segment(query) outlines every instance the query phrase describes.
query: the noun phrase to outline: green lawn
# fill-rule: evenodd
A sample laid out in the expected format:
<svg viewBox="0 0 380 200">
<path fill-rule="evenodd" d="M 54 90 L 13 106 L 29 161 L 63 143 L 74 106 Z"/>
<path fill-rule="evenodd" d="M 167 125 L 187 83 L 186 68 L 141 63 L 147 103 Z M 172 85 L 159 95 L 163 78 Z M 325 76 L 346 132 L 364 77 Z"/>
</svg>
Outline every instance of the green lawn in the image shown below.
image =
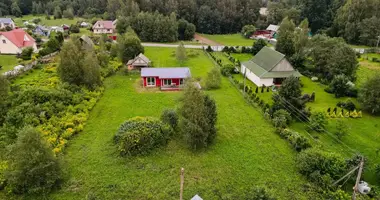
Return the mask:
<svg viewBox="0 0 380 200">
<path fill-rule="evenodd" d="M 103 199 L 176 199 L 179 195 L 179 172 L 181 167 L 185 167 L 185 182 L 184 199 L 189 199 L 197 193 L 205 199 L 238 199 L 237 195 L 258 186 L 266 186 L 270 192 L 280 199 L 309 199 L 317 194 L 304 193 L 303 185 L 308 182 L 296 171 L 294 158 L 296 153 L 292 149 L 288 143 L 275 134 L 271 125 L 263 119 L 259 111 L 246 104 L 241 94 L 226 78 L 222 79 L 221 89 L 207 92 L 216 100 L 218 111 L 218 135 L 215 143 L 207 151 L 195 153 L 190 152 L 184 143 L 177 138 L 171 141 L 167 146 L 155 151 L 151 155 L 126 158 L 119 157 L 112 140 L 114 134 L 122 122 L 129 118 L 137 116 L 153 116 L 158 117 L 163 109 L 177 107 L 181 92 L 142 92 L 136 88 L 139 81 L 139 75 L 125 76 L 118 74 L 105 80 L 105 91 L 103 96 L 91 112 L 90 117 L 84 131 L 71 141 L 64 157 L 66 175 L 63 187 L 49 196 L 50 199 L 85 199 L 88 194 Z M 160 48 L 146 48 L 145 54 L 154 62 L 156 67 L 158 62 L 160 67 L 179 66 L 179 64 L 170 53 L 176 49 Z M 191 58 L 184 64 L 190 67 L 193 77 L 203 77 L 214 64 L 200 51 L 199 57 Z"/>
<path fill-rule="evenodd" d="M 200 35 L 216 42 L 222 45 L 229 46 L 252 46 L 254 41 L 255 40 L 245 38 L 239 33 L 235 34 L 232 34 L 218 35 L 200 34 Z"/>
<path fill-rule="evenodd" d="M 240 60 L 240 62 L 248 61 L 249 60 L 253 58 L 253 55 L 252 54 L 242 53 L 231 53 L 231 57 L 232 56 L 236 59 Z"/>
<path fill-rule="evenodd" d="M 1 68 L 0 71 L 1 73 L 11 70 L 16 66 L 18 65 L 18 63 L 17 59 L 15 55 L 0 55 L 0 66 L 2 66 L 2 70 Z"/>
<path fill-rule="evenodd" d="M 23 21 L 27 21 L 31 20 L 35 18 L 40 18 L 41 20 L 42 21 L 38 24 L 49 26 L 59 26 L 65 24 L 69 25 L 74 24 L 76 24 L 78 20 L 83 20 L 82 18 L 78 18 L 76 17 L 73 19 L 69 19 L 65 18 L 61 19 L 54 19 L 52 15 L 50 20 L 47 20 L 45 15 L 39 15 L 35 16 L 31 15 L 24 15 L 23 17 L 19 18 L 12 18 L 18 27 L 19 26 L 23 27 Z"/>
</svg>

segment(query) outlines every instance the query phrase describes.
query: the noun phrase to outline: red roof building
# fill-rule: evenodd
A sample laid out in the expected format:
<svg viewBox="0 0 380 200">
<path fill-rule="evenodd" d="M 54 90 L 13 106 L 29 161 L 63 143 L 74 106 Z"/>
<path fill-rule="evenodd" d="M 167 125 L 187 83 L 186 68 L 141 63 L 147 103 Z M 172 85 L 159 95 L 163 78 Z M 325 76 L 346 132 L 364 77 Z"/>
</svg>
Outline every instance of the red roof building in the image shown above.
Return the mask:
<svg viewBox="0 0 380 200">
<path fill-rule="evenodd" d="M 6 32 L 0 32 L 0 54 L 17 54 L 21 53 L 24 48 L 31 47 L 36 51 L 37 51 L 37 46 L 35 40 L 28 33 L 21 29 L 14 29 L 14 30 Z"/>
<path fill-rule="evenodd" d="M 116 26 L 116 20 L 114 21 L 98 21 L 94 24 L 92 28 L 94 33 L 97 34 L 113 34 L 115 32 Z"/>
</svg>

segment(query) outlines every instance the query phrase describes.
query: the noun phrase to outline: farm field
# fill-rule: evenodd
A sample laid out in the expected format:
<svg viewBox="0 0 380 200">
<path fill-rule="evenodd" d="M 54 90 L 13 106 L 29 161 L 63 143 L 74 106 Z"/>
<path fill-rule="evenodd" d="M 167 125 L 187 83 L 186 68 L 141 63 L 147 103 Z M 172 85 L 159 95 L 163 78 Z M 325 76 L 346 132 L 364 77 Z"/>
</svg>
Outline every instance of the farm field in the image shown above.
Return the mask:
<svg viewBox="0 0 380 200">
<path fill-rule="evenodd" d="M 210 40 L 212 40 L 222 45 L 229 46 L 252 46 L 254 41 L 255 40 L 244 38 L 241 34 L 237 33 L 238 34 L 232 34 L 218 35 L 200 34 L 202 36 Z"/>
<path fill-rule="evenodd" d="M 23 21 L 27 21 L 31 20 L 35 18 L 40 18 L 41 20 L 42 21 L 38 24 L 49 26 L 58 26 L 63 24 L 72 25 L 70 24 L 75 24 L 79 21 L 84 19 L 80 18 L 77 17 L 73 19 L 61 18 L 63 19 L 54 19 L 52 15 L 50 20 L 47 20 L 45 15 L 35 15 L 37 16 L 29 15 L 24 15 L 23 17 L 17 18 L 13 18 L 13 19 L 17 26 L 23 26 Z"/>
<path fill-rule="evenodd" d="M 0 66 L 2 66 L 2 68 L 0 70 L 1 73 L 11 70 L 16 66 L 17 66 L 18 62 L 17 59 L 15 55 L 0 55 Z"/>
<path fill-rule="evenodd" d="M 87 196 L 96 197 L 102 199 L 177 199 L 179 189 L 179 171 L 181 167 L 185 167 L 185 186 L 184 199 L 189 199 L 197 193 L 205 199 L 231 199 L 254 187 L 264 186 L 268 188 L 270 192 L 281 199 L 308 199 L 316 194 L 303 193 L 302 186 L 308 182 L 296 171 L 294 158 L 295 154 L 288 143 L 275 134 L 271 125 L 263 119 L 258 111 L 246 104 L 240 93 L 227 79 L 223 77 L 221 89 L 207 92 L 216 100 L 218 111 L 218 136 L 215 144 L 205 152 L 192 153 L 181 140 L 174 139 L 167 146 L 155 151 L 151 155 L 126 158 L 120 158 L 112 141 L 113 136 L 121 123 L 126 119 L 137 116 L 151 116 L 158 117 L 163 109 L 176 107 L 182 92 L 160 92 L 156 91 L 142 92 L 138 91 L 139 75 L 126 76 L 118 74 L 105 80 L 105 91 L 102 98 L 91 112 L 89 120 L 83 132 L 74 138 L 67 149 L 64 157 L 67 176 L 63 188 L 51 194 L 51 199 L 83 199 Z M 146 48 L 146 54 L 155 64 L 160 63 L 160 67 L 169 66 L 180 66 L 171 54 L 175 49 Z M 193 77 L 204 77 L 213 64 L 200 50 L 199 55 L 189 59 L 186 63 L 192 71 Z M 167 57 L 165 61 L 158 58 Z"/>
</svg>

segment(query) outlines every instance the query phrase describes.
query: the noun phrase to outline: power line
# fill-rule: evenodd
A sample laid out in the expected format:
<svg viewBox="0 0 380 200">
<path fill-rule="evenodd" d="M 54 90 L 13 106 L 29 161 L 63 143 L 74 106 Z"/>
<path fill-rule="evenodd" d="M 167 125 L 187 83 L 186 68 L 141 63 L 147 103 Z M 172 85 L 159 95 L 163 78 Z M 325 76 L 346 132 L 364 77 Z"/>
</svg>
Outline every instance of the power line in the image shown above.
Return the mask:
<svg viewBox="0 0 380 200">
<path fill-rule="evenodd" d="M 331 137 L 342 144 L 343 145 L 350 150 L 355 153 L 358 151 L 350 147 L 342 141 L 336 137 L 330 132 L 323 128 L 321 129 Z M 297 108 L 295 107 L 289 102 L 282 98 L 283 97 L 278 96 L 281 101 L 284 102 L 290 106 L 294 108 L 294 110 L 300 114 L 302 116 L 308 121 L 309 118 Z M 309 124 L 311 124 L 310 121 Z"/>
</svg>

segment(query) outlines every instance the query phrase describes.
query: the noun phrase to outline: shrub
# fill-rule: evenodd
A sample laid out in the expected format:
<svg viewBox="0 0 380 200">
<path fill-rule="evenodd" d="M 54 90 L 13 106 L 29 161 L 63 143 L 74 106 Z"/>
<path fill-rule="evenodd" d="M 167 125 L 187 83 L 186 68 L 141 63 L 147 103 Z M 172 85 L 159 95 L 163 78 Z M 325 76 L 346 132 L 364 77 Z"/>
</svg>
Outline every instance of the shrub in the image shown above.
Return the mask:
<svg viewBox="0 0 380 200">
<path fill-rule="evenodd" d="M 344 136 L 348 134 L 348 128 L 346 124 L 347 123 L 343 123 L 345 122 L 341 120 L 338 120 L 336 124 L 336 130 L 335 134 L 337 137 L 337 138 L 341 140 Z"/>
<path fill-rule="evenodd" d="M 340 98 L 338 97 L 343 97 L 347 94 L 348 90 L 352 87 L 348 84 L 349 80 L 348 77 L 342 74 L 343 75 L 336 75 L 333 79 L 329 86 L 329 87 L 328 91 L 335 94 L 335 97 Z"/>
<path fill-rule="evenodd" d="M 210 90 L 211 89 L 216 89 L 220 88 L 221 81 L 221 77 L 220 72 L 218 68 L 214 67 L 215 68 L 212 68 L 210 72 L 208 72 L 205 82 L 205 88 Z"/>
<path fill-rule="evenodd" d="M 276 200 L 276 198 L 271 196 L 264 188 L 255 188 L 251 190 L 246 190 L 247 192 L 240 198 L 237 199 L 252 200 Z"/>
<path fill-rule="evenodd" d="M 235 67 L 231 64 L 227 64 L 225 65 L 221 68 L 221 72 L 223 76 L 228 76 L 232 74 L 234 74 L 235 70 Z"/>
<path fill-rule="evenodd" d="M 358 100 L 360 103 L 362 108 L 372 114 L 376 115 L 380 114 L 380 75 L 376 75 L 371 78 L 367 80 L 363 86 L 361 87 L 360 94 Z"/>
<path fill-rule="evenodd" d="M 275 127 L 278 128 L 286 128 L 290 123 L 292 119 L 291 114 L 286 111 L 287 110 L 281 109 L 274 112 L 272 121 Z"/>
<path fill-rule="evenodd" d="M 311 147 L 311 145 L 308 139 L 302 136 L 298 133 L 294 131 L 287 129 L 283 129 L 283 130 L 279 132 L 281 137 L 289 141 L 290 143 L 297 152 L 307 149 Z"/>
<path fill-rule="evenodd" d="M 313 114 L 312 114 L 310 118 L 310 129 L 315 130 L 313 131 L 319 132 L 319 133 L 324 131 L 325 127 L 328 123 L 326 115 L 322 112 L 318 112 Z M 334 113 L 336 114 L 336 109 Z"/>
<path fill-rule="evenodd" d="M 61 173 L 61 169 L 58 161 L 51 150 L 45 139 L 42 138 L 41 133 L 30 127 L 27 127 L 22 130 L 19 133 L 16 143 L 12 145 L 9 154 L 9 161 L 8 165 L 9 167 L 6 172 L 6 177 L 8 181 L 7 188 L 15 193 L 35 193 L 39 194 L 48 192 L 59 183 Z"/>
<path fill-rule="evenodd" d="M 206 50 L 208 52 L 213 52 L 213 48 L 212 50 L 211 46 L 208 46 Z"/>
<path fill-rule="evenodd" d="M 355 104 L 352 102 L 353 101 L 349 99 L 344 102 L 339 102 L 338 101 L 337 106 L 348 110 L 351 111 L 355 110 L 356 108 Z"/>
<path fill-rule="evenodd" d="M 148 117 L 146 118 L 140 117 L 136 117 L 126 121 L 122 124 L 114 137 L 114 141 L 117 145 L 120 155 L 125 156 L 132 156 L 142 154 L 147 154 L 154 149 L 159 147 L 167 143 L 169 136 L 170 131 L 169 127 L 157 119 Z"/>
<path fill-rule="evenodd" d="M 305 175 L 309 180 L 325 188 L 331 185 L 333 180 L 336 180 L 346 173 L 347 168 L 345 160 L 337 154 L 321 151 L 315 148 L 311 148 L 301 152 L 302 153 L 298 154 L 296 160 L 297 166 L 301 174 Z"/>
<path fill-rule="evenodd" d="M 310 102 L 314 102 L 315 100 L 315 93 L 314 91 L 310 97 Z"/>
<path fill-rule="evenodd" d="M 178 116 L 176 112 L 174 112 L 176 111 L 171 109 L 167 109 L 163 111 L 161 115 L 161 120 L 165 123 L 169 125 L 170 125 L 173 130 L 176 130 L 178 123 Z"/>
<path fill-rule="evenodd" d="M 24 60 L 30 60 L 33 52 L 34 51 L 32 47 L 28 47 L 24 49 L 23 49 L 21 54 L 20 57 Z"/>
<path fill-rule="evenodd" d="M 79 33 L 80 31 L 80 29 L 78 25 L 74 24 L 72 24 L 69 29 L 70 33 Z"/>
</svg>

